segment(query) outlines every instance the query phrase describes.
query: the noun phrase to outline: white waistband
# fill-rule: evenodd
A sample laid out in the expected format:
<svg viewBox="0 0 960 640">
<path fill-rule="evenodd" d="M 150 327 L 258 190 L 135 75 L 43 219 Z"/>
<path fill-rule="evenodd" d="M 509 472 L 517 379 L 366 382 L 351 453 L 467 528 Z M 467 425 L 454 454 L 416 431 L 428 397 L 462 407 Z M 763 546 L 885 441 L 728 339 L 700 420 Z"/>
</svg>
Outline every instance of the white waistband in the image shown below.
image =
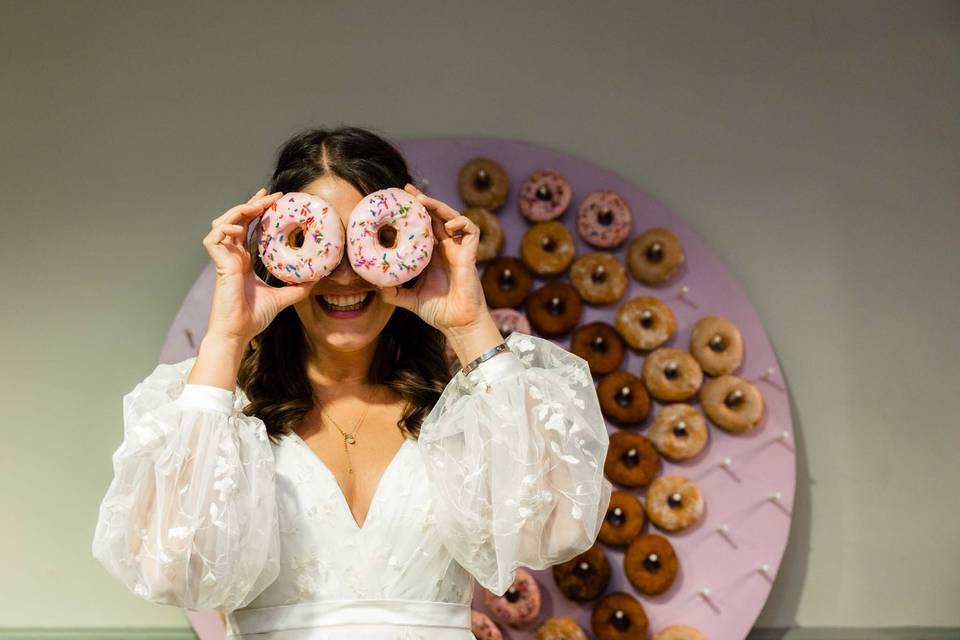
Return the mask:
<svg viewBox="0 0 960 640">
<path fill-rule="evenodd" d="M 347 600 L 330 600 L 248 609 L 238 609 L 226 615 L 227 631 L 229 635 L 250 634 L 290 629 L 361 623 L 432 626 L 471 629 L 470 604 L 403 599 L 351 599 Z"/>
</svg>

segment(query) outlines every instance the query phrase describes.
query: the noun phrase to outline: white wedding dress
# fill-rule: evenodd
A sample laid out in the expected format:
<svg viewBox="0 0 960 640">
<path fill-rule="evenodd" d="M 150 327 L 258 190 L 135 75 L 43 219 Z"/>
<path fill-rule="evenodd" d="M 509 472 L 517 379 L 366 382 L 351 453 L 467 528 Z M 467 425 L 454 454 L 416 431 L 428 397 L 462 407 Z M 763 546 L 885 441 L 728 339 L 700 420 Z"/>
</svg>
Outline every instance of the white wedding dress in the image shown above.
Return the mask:
<svg viewBox="0 0 960 640">
<path fill-rule="evenodd" d="M 195 357 L 173 364 L 162 364 L 123 398 L 124 440 L 112 457 L 115 476 L 101 504 L 91 551 L 109 573 L 143 599 L 193 610 L 217 609 L 226 613 L 228 637 L 288 640 L 362 638 L 471 640 L 470 610 L 475 580 L 500 596 L 511 586 L 518 565 L 540 570 L 573 557 L 594 544 L 613 488 L 602 472 L 609 441 L 587 362 L 547 340 L 515 332 L 506 341 L 512 349 L 481 364 L 470 375 L 456 374 L 422 424 L 418 440 L 407 439 L 383 473 L 362 528 L 358 527 L 333 474 L 295 433 L 271 444 L 261 419 L 244 415 L 245 393 L 185 382 Z"/>
</svg>

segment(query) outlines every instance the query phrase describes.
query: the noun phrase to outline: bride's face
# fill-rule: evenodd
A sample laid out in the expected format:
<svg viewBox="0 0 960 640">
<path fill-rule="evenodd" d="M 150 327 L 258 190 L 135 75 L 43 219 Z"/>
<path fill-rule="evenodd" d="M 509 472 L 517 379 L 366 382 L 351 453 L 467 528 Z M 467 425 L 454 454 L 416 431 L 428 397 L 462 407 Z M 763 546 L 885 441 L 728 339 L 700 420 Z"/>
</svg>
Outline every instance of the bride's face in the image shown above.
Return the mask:
<svg viewBox="0 0 960 640">
<path fill-rule="evenodd" d="M 334 271 L 316 283 L 310 296 L 294 305 L 310 342 L 330 350 L 345 352 L 356 351 L 367 346 L 377 338 L 387 323 L 396 306 L 384 302 L 376 287 L 363 279 L 353 270 L 344 247 L 342 259 Z M 346 230 L 349 214 L 365 195 L 348 182 L 338 177 L 324 176 L 305 186 L 300 191 L 321 197 L 331 205 Z"/>
</svg>

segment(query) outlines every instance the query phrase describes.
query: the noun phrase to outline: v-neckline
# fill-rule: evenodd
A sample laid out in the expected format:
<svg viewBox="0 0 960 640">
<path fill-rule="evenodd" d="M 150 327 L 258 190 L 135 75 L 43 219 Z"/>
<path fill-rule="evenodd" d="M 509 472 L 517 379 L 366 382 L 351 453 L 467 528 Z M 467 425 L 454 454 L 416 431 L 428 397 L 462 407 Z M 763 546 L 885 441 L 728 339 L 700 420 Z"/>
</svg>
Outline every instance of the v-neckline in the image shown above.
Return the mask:
<svg viewBox="0 0 960 640">
<path fill-rule="evenodd" d="M 385 479 L 390 471 L 394 466 L 404 449 L 413 439 L 405 437 L 403 442 L 382 472 L 375 488 L 362 526 L 357 522 L 335 475 L 326 464 L 295 431 L 289 431 L 290 435 L 296 439 L 306 450 L 306 452 L 326 474 L 333 484 L 348 521 L 352 524 L 355 531 L 363 533 L 370 521 L 378 502 L 378 498 Z"/>
</svg>

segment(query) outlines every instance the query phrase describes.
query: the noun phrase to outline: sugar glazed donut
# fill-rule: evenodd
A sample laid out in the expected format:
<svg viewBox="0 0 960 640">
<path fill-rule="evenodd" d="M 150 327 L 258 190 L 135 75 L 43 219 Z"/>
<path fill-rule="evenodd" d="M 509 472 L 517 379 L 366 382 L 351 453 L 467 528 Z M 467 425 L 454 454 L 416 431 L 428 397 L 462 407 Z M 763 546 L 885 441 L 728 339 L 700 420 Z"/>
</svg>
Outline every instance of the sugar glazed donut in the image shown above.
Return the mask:
<svg viewBox="0 0 960 640">
<path fill-rule="evenodd" d="M 510 182 L 507 172 L 499 163 L 491 159 L 482 157 L 475 157 L 463 165 L 458 176 L 458 188 L 461 198 L 468 207 L 481 207 L 493 211 L 499 209 L 506 201 L 510 186 Z"/>
<path fill-rule="evenodd" d="M 589 640 L 588 636 L 581 626 L 572 618 L 568 616 L 554 616 L 546 620 L 534 633 L 533 640 Z"/>
<path fill-rule="evenodd" d="M 541 596 L 539 586 L 531 573 L 522 567 L 516 567 L 515 572 L 515 579 L 501 597 L 489 591 L 484 590 L 484 603 L 494 618 L 511 627 L 518 628 L 523 626 L 534 620 L 539 615 L 541 606 Z"/>
<path fill-rule="evenodd" d="M 631 491 L 621 490 L 614 490 L 611 495 L 610 501 L 603 521 L 598 533 L 597 539 L 604 544 L 616 547 L 624 547 L 633 541 L 642 531 L 646 518 L 644 508 L 636 496 Z"/>
<path fill-rule="evenodd" d="M 471 630 L 474 636 L 478 640 L 503 640 L 502 633 L 490 617 L 480 611 L 471 608 Z"/>
<path fill-rule="evenodd" d="M 684 401 L 694 396 L 700 388 L 703 381 L 703 374 L 698 362 L 687 352 L 680 349 L 669 347 L 661 347 L 646 357 L 641 368 L 641 374 L 647 389 L 654 398 L 662 402 Z"/>
<path fill-rule="evenodd" d="M 598 640 L 609 640 L 646 639 L 648 634 L 649 620 L 641 603 L 632 595 L 624 591 L 616 591 L 605 595 L 599 600 L 591 613 L 591 627 Z"/>
<path fill-rule="evenodd" d="M 664 406 L 655 416 L 652 424 L 648 430 L 647 435 L 660 454 L 674 461 L 686 460 L 694 457 L 704 449 L 710 439 L 705 417 L 694 406 L 684 403 L 672 403 Z"/>
<path fill-rule="evenodd" d="M 736 325 L 723 317 L 710 315 L 700 318 L 693 326 L 689 343 L 689 351 L 696 358 L 704 372 L 712 376 L 716 376 L 733 372 L 741 365 L 743 356 L 743 343 L 741 335 Z"/>
<path fill-rule="evenodd" d="M 640 234 L 630 242 L 627 252 L 627 265 L 633 277 L 644 284 L 655 285 L 668 281 L 674 274 L 684 261 L 684 254 L 679 240 L 673 232 L 668 229 L 659 227 L 649 229 Z"/>
<path fill-rule="evenodd" d="M 418 275 L 429 264 L 435 242 L 430 214 L 416 198 L 402 189 L 393 187 L 370 193 L 358 203 L 349 216 L 347 253 L 354 271 L 364 279 L 380 288 L 399 285 Z"/>
<path fill-rule="evenodd" d="M 694 627 L 683 624 L 672 624 L 660 630 L 653 634 L 652 640 L 707 640 L 706 636 Z"/>
<path fill-rule="evenodd" d="M 697 522 L 703 514 L 704 504 L 702 495 L 695 483 L 683 476 L 674 475 L 657 477 L 646 490 L 645 507 L 647 515 L 652 523 L 662 530 L 673 532 L 685 529 Z"/>
<path fill-rule="evenodd" d="M 654 296 L 638 296 L 628 301 L 619 307 L 614 317 L 614 325 L 629 346 L 635 349 L 647 351 L 657 348 L 667 341 L 673 334 L 676 329 L 676 319 L 671 308 Z"/>
<path fill-rule="evenodd" d="M 570 270 L 570 281 L 586 303 L 593 305 L 601 305 L 610 304 L 621 299 L 625 293 L 628 285 L 626 270 L 621 262 L 613 255 L 603 252 L 592 252 L 577 258 L 573 263 Z"/>
<path fill-rule="evenodd" d="M 589 244 L 595 247 L 606 249 L 617 247 L 625 241 L 630 233 L 632 221 L 632 213 L 630 207 L 620 195 L 610 189 L 591 192 L 583 201 L 578 209 L 577 218 L 577 229 L 580 236 Z"/>
<path fill-rule="evenodd" d="M 492 259 L 501 253 L 503 242 L 503 234 L 502 227 L 498 219 L 487 209 L 480 207 L 469 207 L 461 213 L 475 223 L 479 229 L 479 242 L 476 257 L 476 262 L 482 262 Z"/>
<path fill-rule="evenodd" d="M 534 274 L 541 276 L 555 276 L 566 270 L 573 260 L 576 252 L 576 248 L 573 237 L 565 225 L 556 221 L 536 223 L 527 229 L 522 238 L 520 254 L 523 261 Z"/>
<path fill-rule="evenodd" d="M 571 188 L 566 178 L 556 171 L 551 169 L 543 169 L 535 172 L 527 178 L 521 187 L 518 203 L 519 212 L 530 222 L 542 222 L 552 220 L 563 214 L 569 206 L 572 196 Z"/>
<path fill-rule="evenodd" d="M 764 412 L 764 399 L 758 388 L 750 382 L 735 376 L 727 374 L 707 380 L 700 392 L 700 401 L 706 415 L 714 424 L 728 432 L 739 433 L 751 431 L 759 424 Z"/>
<path fill-rule="evenodd" d="M 301 192 L 290 192 L 277 200 L 263 213 L 258 224 L 258 255 L 263 264 L 272 275 L 285 282 L 296 283 L 318 280 L 328 275 L 338 266 L 343 253 L 344 231 L 339 218 L 328 203 L 318 196 Z"/>
<path fill-rule="evenodd" d="M 488 262 L 481 277 L 481 282 L 487 304 L 491 307 L 516 307 L 524 301 L 532 289 L 533 283 L 532 275 L 522 261 L 518 258 L 510 256 L 502 256 Z"/>
<path fill-rule="evenodd" d="M 637 590 L 646 595 L 658 595 L 668 590 L 675 580 L 679 566 L 678 558 L 672 545 L 664 536 L 654 533 L 640 536 L 630 544 L 623 558 L 624 572 L 628 580 Z"/>
</svg>

